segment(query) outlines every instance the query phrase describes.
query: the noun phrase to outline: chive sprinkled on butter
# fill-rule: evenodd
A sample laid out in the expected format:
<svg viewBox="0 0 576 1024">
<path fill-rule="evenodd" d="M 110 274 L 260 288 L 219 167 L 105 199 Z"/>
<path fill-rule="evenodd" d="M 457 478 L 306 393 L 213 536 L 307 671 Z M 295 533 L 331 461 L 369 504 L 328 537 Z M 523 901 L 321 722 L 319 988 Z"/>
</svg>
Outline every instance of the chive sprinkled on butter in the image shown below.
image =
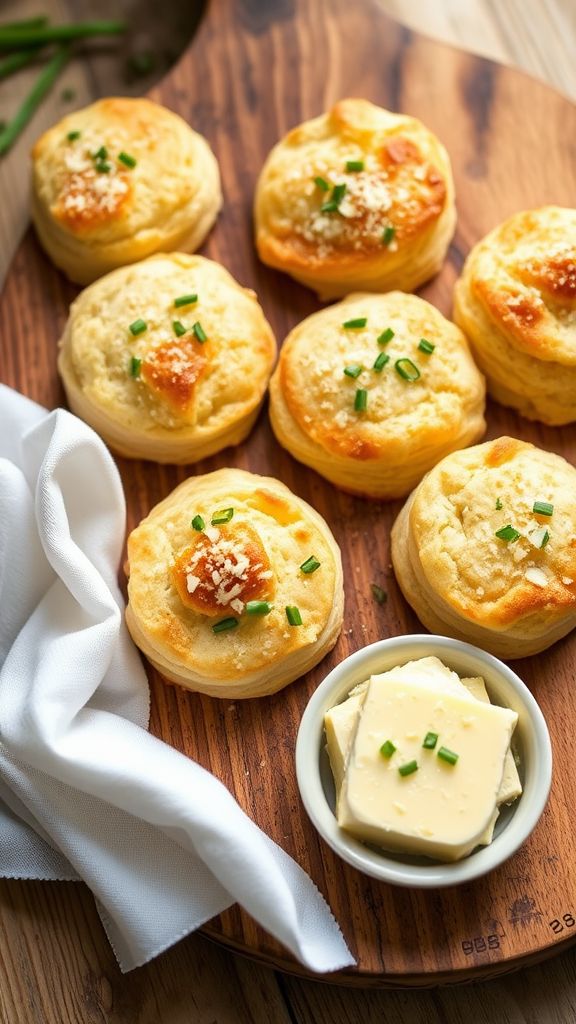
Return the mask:
<svg viewBox="0 0 576 1024">
<path fill-rule="evenodd" d="M 459 755 L 445 747 L 440 747 L 437 752 L 437 757 L 452 766 L 456 764 L 459 758 Z"/>
<path fill-rule="evenodd" d="M 302 619 L 301 614 L 297 606 L 286 606 L 285 610 L 288 623 L 292 626 L 298 626 L 302 625 Z"/>
<path fill-rule="evenodd" d="M 420 371 L 410 358 L 404 357 L 395 362 L 395 368 L 400 377 L 409 382 L 414 382 L 420 378 Z"/>
<path fill-rule="evenodd" d="M 387 594 L 381 586 L 373 582 L 371 585 L 371 591 L 375 601 L 380 605 L 384 605 L 387 600 Z"/>
<path fill-rule="evenodd" d="M 108 173 L 111 169 L 112 165 L 108 162 L 104 160 L 97 160 L 95 164 L 95 168 L 98 173 Z"/>
<path fill-rule="evenodd" d="M 66 137 L 68 141 L 72 142 L 78 140 L 81 136 L 81 132 L 78 130 L 73 130 L 68 133 Z"/>
<path fill-rule="evenodd" d="M 94 160 L 106 160 L 108 153 L 107 149 L 103 144 L 93 155 Z"/>
<path fill-rule="evenodd" d="M 330 190 L 330 186 L 328 182 L 320 176 L 318 176 L 313 179 L 315 184 L 320 190 L 325 192 Z"/>
<path fill-rule="evenodd" d="M 364 160 L 347 160 L 346 163 L 345 168 L 347 172 L 360 172 L 364 170 Z"/>
<path fill-rule="evenodd" d="M 250 615 L 257 615 L 261 616 L 268 615 L 272 609 L 272 604 L 266 601 L 254 600 L 246 602 L 245 609 L 246 613 Z"/>
<path fill-rule="evenodd" d="M 347 330 L 356 329 L 361 329 L 365 327 L 367 323 L 367 317 L 360 317 L 358 318 L 354 318 L 347 321 L 343 322 L 342 327 Z"/>
<path fill-rule="evenodd" d="M 533 507 L 533 513 L 544 516 L 551 517 L 554 511 L 554 507 L 551 503 L 539 500 L 534 502 Z"/>
<path fill-rule="evenodd" d="M 205 528 L 205 521 L 201 515 L 197 513 L 191 521 L 191 527 L 198 532 L 202 532 Z"/>
<path fill-rule="evenodd" d="M 135 379 L 139 378 L 141 371 L 142 359 L 136 356 L 132 356 L 130 361 L 129 368 L 130 376 Z"/>
<path fill-rule="evenodd" d="M 323 203 L 320 209 L 321 213 L 327 213 L 338 212 L 339 206 L 346 192 L 347 188 L 346 183 L 341 183 L 334 186 L 329 200 Z"/>
<path fill-rule="evenodd" d="M 391 243 L 395 236 L 395 227 L 391 225 L 387 225 L 384 230 L 382 236 L 382 241 L 383 245 L 387 246 Z"/>
<path fill-rule="evenodd" d="M 179 321 L 173 321 L 173 330 L 177 337 L 181 337 L 185 334 L 188 329 Z"/>
<path fill-rule="evenodd" d="M 503 508 L 503 504 L 499 496 L 496 500 L 495 507 L 496 510 L 500 510 Z"/>
<path fill-rule="evenodd" d="M 361 374 L 363 367 L 358 364 L 351 364 L 344 367 L 343 374 L 351 378 L 355 379 Z"/>
<path fill-rule="evenodd" d="M 391 740 L 386 740 L 379 749 L 380 754 L 386 759 L 390 759 L 392 755 L 397 749 Z"/>
<path fill-rule="evenodd" d="M 426 354 L 432 354 L 435 349 L 435 345 L 425 338 L 421 338 L 418 345 L 418 349 Z"/>
<path fill-rule="evenodd" d="M 438 734 L 433 732 L 428 732 L 424 738 L 422 745 L 423 748 L 433 750 L 436 746 L 438 739 Z"/>
<path fill-rule="evenodd" d="M 147 324 L 144 320 L 139 318 L 133 322 L 129 325 L 129 330 L 133 336 L 137 336 L 147 330 Z"/>
<path fill-rule="evenodd" d="M 520 537 L 520 533 L 509 524 L 495 531 L 495 536 L 506 542 L 514 542 Z"/>
<path fill-rule="evenodd" d="M 234 617 L 227 617 L 215 623 L 212 627 L 212 631 L 216 634 L 234 629 L 238 626 L 238 620 Z"/>
<path fill-rule="evenodd" d="M 234 507 L 230 507 L 214 512 L 211 518 L 211 524 L 214 526 L 225 524 L 232 520 L 234 513 Z"/>
<path fill-rule="evenodd" d="M 300 570 L 305 574 L 312 574 L 320 567 L 321 563 L 315 556 L 312 555 L 300 565 Z"/>
<path fill-rule="evenodd" d="M 378 353 L 378 355 L 373 365 L 373 370 L 376 372 L 381 372 L 386 364 L 390 361 L 390 356 L 384 352 Z"/>
<path fill-rule="evenodd" d="M 354 410 L 358 412 L 362 412 L 366 410 L 367 406 L 368 398 L 368 391 L 365 389 L 357 389 L 355 396 L 354 405 Z"/>
<path fill-rule="evenodd" d="M 378 344 L 382 345 L 386 345 L 391 341 L 394 336 L 394 332 L 391 328 L 387 328 L 377 337 Z"/>
<path fill-rule="evenodd" d="M 197 340 L 201 343 L 207 342 L 207 336 L 199 321 L 197 321 L 192 325 L 192 330 Z"/>
<path fill-rule="evenodd" d="M 197 294 L 185 294 L 174 299 L 174 306 L 177 308 L 198 302 L 198 298 Z"/>
<path fill-rule="evenodd" d="M 403 777 L 408 776 L 414 773 L 418 770 L 418 765 L 416 760 L 413 760 L 398 767 L 399 774 Z"/>
<path fill-rule="evenodd" d="M 129 154 L 123 151 L 121 151 L 118 156 L 118 160 L 122 163 L 129 168 L 133 168 L 138 164 L 135 158 Z"/>
</svg>

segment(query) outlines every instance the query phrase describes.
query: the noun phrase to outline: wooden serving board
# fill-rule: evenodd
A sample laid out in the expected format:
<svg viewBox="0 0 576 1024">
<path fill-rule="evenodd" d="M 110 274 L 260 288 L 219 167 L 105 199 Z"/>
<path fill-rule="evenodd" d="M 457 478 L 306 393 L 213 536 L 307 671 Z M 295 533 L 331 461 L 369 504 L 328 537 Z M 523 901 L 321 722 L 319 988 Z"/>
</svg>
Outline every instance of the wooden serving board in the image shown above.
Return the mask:
<svg viewBox="0 0 576 1024">
<path fill-rule="evenodd" d="M 294 745 L 301 714 L 314 687 L 345 655 L 378 638 L 423 630 L 398 590 L 390 565 L 389 531 L 401 504 L 366 502 L 342 494 L 288 456 L 273 440 L 265 410 L 247 443 L 195 466 L 194 474 L 232 465 L 277 476 L 325 515 L 342 549 L 345 570 L 346 606 L 344 630 L 334 651 L 310 674 L 275 696 L 247 702 L 210 699 L 167 685 L 151 672 L 153 732 L 209 769 L 227 785 L 250 816 L 308 871 L 328 901 L 358 962 L 358 968 L 326 979 L 361 985 L 419 985 L 471 979 L 511 970 L 563 948 L 576 937 L 576 848 L 573 823 L 576 798 L 573 745 L 576 703 L 574 634 L 542 655 L 514 664 L 539 701 L 551 730 L 555 761 L 554 780 L 548 808 L 532 837 L 506 865 L 475 884 L 435 892 L 394 888 L 365 877 L 338 859 L 317 835 L 299 801 L 294 766 Z M 178 65 L 152 94 L 207 136 L 221 164 L 225 199 L 223 213 L 202 251 L 222 263 L 243 283 L 255 288 L 280 342 L 294 324 L 319 307 L 312 293 L 258 263 L 252 242 L 251 209 L 255 181 L 268 150 L 289 127 L 326 109 L 337 99 L 352 94 L 419 117 L 446 143 L 455 171 L 459 222 L 443 273 L 421 292 L 449 316 L 453 284 L 470 245 L 515 210 L 546 203 L 575 204 L 576 108 L 556 93 L 521 74 L 419 37 L 391 22 L 371 0 L 212 0 L 196 38 Z M 56 370 L 56 343 L 77 290 L 53 269 L 29 231 L 15 257 L 0 305 L 0 377 L 50 409 L 64 401 Z M 234 949 L 293 973 L 307 973 L 237 906 L 207 924 L 204 933 Z M 119 460 L 128 504 L 130 528 L 188 475 L 186 469 Z M 509 432 L 574 460 L 576 428 L 554 429 L 533 424 L 492 403 L 488 409 L 488 438 Z M 372 600 L 370 582 L 381 584 L 389 596 L 384 607 Z"/>
</svg>

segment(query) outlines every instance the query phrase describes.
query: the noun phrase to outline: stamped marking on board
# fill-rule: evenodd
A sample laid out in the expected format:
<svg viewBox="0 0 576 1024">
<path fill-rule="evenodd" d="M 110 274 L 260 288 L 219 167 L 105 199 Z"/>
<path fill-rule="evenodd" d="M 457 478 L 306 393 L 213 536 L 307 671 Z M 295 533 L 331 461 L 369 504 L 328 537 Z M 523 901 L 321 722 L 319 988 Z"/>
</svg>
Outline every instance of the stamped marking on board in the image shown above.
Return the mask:
<svg viewBox="0 0 576 1024">
<path fill-rule="evenodd" d="M 500 921 L 493 919 L 488 922 L 488 929 L 487 933 L 479 935 L 462 940 L 461 945 L 464 955 L 468 956 L 475 954 L 488 953 L 494 950 L 500 950 L 502 947 L 502 940 L 507 936 Z"/>
<path fill-rule="evenodd" d="M 569 912 L 562 915 L 560 919 L 556 918 L 548 922 L 551 929 L 556 935 L 566 930 L 570 930 L 576 925 L 576 921 L 572 913 Z"/>
<path fill-rule="evenodd" d="M 534 922 L 538 922 L 543 915 L 541 911 L 537 908 L 535 900 L 525 894 L 514 901 L 509 910 L 509 920 L 512 925 L 526 925 Z"/>
</svg>

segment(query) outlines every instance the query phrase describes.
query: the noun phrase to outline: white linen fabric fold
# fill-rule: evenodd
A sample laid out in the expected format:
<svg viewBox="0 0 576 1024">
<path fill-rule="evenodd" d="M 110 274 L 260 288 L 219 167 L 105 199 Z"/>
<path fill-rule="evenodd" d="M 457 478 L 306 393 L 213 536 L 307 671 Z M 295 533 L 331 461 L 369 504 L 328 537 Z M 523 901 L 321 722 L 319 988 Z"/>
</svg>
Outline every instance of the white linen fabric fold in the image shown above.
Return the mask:
<svg viewBox="0 0 576 1024">
<path fill-rule="evenodd" d="M 310 969 L 323 974 L 355 963 L 325 901 L 306 873 L 247 817 L 225 787 L 206 770 L 148 733 L 149 688 L 140 659 L 125 628 L 116 574 L 125 532 L 124 497 L 115 463 L 98 437 L 82 422 L 62 409 L 50 413 L 0 384 L 0 801 L 0 875 L 7 877 L 84 880 L 95 895 L 98 909 L 122 971 L 141 965 L 236 901 Z"/>
</svg>

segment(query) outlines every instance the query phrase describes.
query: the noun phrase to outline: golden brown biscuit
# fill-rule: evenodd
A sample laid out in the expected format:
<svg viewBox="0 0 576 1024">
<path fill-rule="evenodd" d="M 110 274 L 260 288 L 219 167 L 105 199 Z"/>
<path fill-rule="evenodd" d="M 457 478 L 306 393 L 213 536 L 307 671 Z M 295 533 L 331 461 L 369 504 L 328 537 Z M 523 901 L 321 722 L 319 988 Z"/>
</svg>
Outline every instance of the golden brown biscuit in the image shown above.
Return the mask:
<svg viewBox="0 0 576 1024">
<path fill-rule="evenodd" d="M 72 305 L 61 343 L 59 366 L 71 410 L 89 423 L 113 449 L 125 456 L 146 458 L 160 462 L 191 463 L 244 439 L 251 429 L 264 395 L 276 353 L 275 339 L 253 292 L 241 287 L 221 265 L 202 257 L 175 253 L 154 256 L 137 264 L 113 271 L 84 290 Z"/>
<path fill-rule="evenodd" d="M 282 348 L 279 363 L 270 383 L 270 417 L 277 439 L 291 454 L 346 491 L 381 499 L 405 496 L 438 460 L 449 452 L 477 441 L 484 434 L 484 382 L 472 359 L 463 333 L 427 302 L 411 294 L 394 292 L 383 295 L 356 294 L 307 318 L 290 333 Z"/>
<path fill-rule="evenodd" d="M 179 250 L 192 252 L 197 249 L 214 223 L 222 202 L 218 165 L 205 139 L 169 110 L 144 98 L 105 98 L 67 116 L 42 135 L 33 148 L 33 183 L 32 216 L 40 241 L 53 262 L 77 283 L 86 284 L 117 267 L 135 262 L 159 251 Z"/>
<path fill-rule="evenodd" d="M 576 469 L 557 455 L 512 438 L 504 437 L 448 456 L 428 474 L 407 501 L 392 529 L 392 561 L 398 581 L 408 602 L 429 630 L 475 643 L 500 657 L 513 659 L 540 652 L 576 626 Z"/>
<path fill-rule="evenodd" d="M 256 246 L 262 261 L 285 272 L 317 291 L 322 299 L 341 297 L 354 290 L 384 291 L 394 289 L 413 290 L 440 270 L 455 224 L 454 186 L 448 155 L 436 136 L 414 117 L 392 113 L 361 99 L 346 99 L 337 103 L 330 111 L 291 130 L 271 151 L 258 180 L 255 201 Z"/>
<path fill-rule="evenodd" d="M 187 480 L 151 511 L 128 538 L 129 581 L 126 620 L 134 641 L 164 677 L 187 688 L 220 697 L 248 698 L 274 693 L 312 668 L 334 645 L 341 629 L 343 610 L 342 570 L 339 548 L 323 518 L 279 481 L 235 469 L 225 469 Z"/>
<path fill-rule="evenodd" d="M 552 425 L 562 425 L 576 420 L 576 210 L 554 207 L 543 208 L 516 214 L 495 229 L 471 250 L 455 290 L 454 318 L 468 336 L 478 362 L 486 377 L 489 391 L 498 401 L 517 409 L 525 416 Z"/>
</svg>

